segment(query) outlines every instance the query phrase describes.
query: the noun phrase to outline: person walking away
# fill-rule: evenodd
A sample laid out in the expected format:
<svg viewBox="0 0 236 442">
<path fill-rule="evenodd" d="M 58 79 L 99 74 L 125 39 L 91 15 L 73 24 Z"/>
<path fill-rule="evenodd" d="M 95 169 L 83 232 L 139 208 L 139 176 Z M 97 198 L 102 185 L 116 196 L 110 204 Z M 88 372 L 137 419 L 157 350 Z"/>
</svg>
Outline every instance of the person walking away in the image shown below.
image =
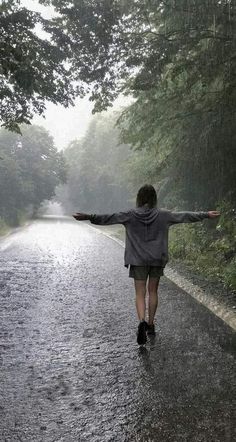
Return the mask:
<svg viewBox="0 0 236 442">
<path fill-rule="evenodd" d="M 148 183 L 139 189 L 136 199 L 136 207 L 126 211 L 103 215 L 95 214 L 77 213 L 72 216 L 78 221 L 89 220 L 92 224 L 101 225 L 123 224 L 125 228 L 126 236 L 125 243 L 124 264 L 129 270 L 129 277 L 133 278 L 134 282 L 136 297 L 136 308 L 139 321 L 137 336 L 137 344 L 144 345 L 147 340 L 146 334 L 155 335 L 155 328 L 154 321 L 158 304 L 158 289 L 160 278 L 168 261 L 168 236 L 169 228 L 175 224 L 199 222 L 207 218 L 213 219 L 221 215 L 218 211 L 198 212 L 175 212 L 164 209 L 157 208 L 157 195 L 153 186 Z M 149 294 L 148 307 L 148 323 L 145 317 L 146 304 L 145 304 L 147 289 Z"/>
</svg>

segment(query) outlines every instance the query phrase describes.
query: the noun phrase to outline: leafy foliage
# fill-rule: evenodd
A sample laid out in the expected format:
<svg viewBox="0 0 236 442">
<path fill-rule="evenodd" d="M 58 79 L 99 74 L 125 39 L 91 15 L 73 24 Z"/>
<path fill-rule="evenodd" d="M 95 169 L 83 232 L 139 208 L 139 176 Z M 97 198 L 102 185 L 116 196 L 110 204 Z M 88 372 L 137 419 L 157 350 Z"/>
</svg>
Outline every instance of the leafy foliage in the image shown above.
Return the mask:
<svg viewBox="0 0 236 442">
<path fill-rule="evenodd" d="M 8 1 L 4 1 L 0 7 L 0 24 L 1 34 L 0 57 L 1 61 L 0 70 L 0 117 L 5 127 L 19 132 L 19 124 L 25 123 L 29 123 L 32 118 L 34 113 L 42 114 L 45 108 L 45 101 L 47 100 L 67 106 L 72 103 L 72 100 L 75 95 L 72 84 L 72 77 L 69 67 L 66 67 L 65 63 L 67 56 L 66 51 L 63 52 L 60 47 L 55 45 L 49 38 L 45 40 L 39 37 L 36 31 L 38 25 L 47 31 L 50 38 L 49 21 L 42 18 L 39 13 L 33 12 L 20 5 L 20 1 Z"/>
<path fill-rule="evenodd" d="M 46 99 L 66 105 L 73 102 L 74 96 L 89 93 L 91 99 L 95 104 L 94 111 L 100 111 L 107 108 L 122 89 L 127 93 L 153 90 L 166 77 L 166 85 L 169 80 L 178 81 L 178 77 L 188 72 L 184 90 L 186 94 L 195 85 L 195 100 L 198 104 L 198 112 L 202 109 L 206 112 L 217 111 L 226 99 L 231 101 L 231 109 L 234 109 L 231 97 L 235 90 L 235 83 L 230 81 L 235 75 L 235 4 L 226 0 L 211 0 L 207 2 L 192 0 L 133 0 L 129 2 L 115 0 L 84 0 L 79 2 L 56 0 L 41 0 L 40 3 L 53 6 L 56 14 L 52 19 L 44 19 L 41 14 L 33 12 L 22 6 L 21 1 L 9 0 L 2 3 L 0 21 L 2 39 L 1 44 L 1 83 L 1 96 L 3 100 L 1 111 L 1 117 L 6 127 L 17 130 L 17 124 L 30 121 L 33 112 L 43 113 Z M 213 93 L 219 106 L 215 109 L 204 103 L 204 98 Z M 38 36 L 37 30 L 40 25 L 48 37 L 44 40 Z M 173 95 L 178 96 L 182 91 L 172 89 Z M 192 112 L 192 101 L 185 111 Z M 210 84 L 214 85 L 213 89 L 207 90 Z M 223 77 L 224 85 L 220 82 Z M 219 74 L 220 79 L 215 82 Z M 222 90 L 224 99 L 222 103 Z"/>
<path fill-rule="evenodd" d="M 153 37 L 157 44 L 147 52 L 150 63 L 148 71 L 146 62 L 130 84 L 130 88 L 135 89 L 136 102 L 125 111 L 119 120 L 123 141 L 130 144 L 136 149 L 151 152 L 156 162 L 156 178 L 161 188 L 161 196 L 165 204 L 181 202 L 183 208 L 194 209 L 200 208 L 205 209 L 215 205 L 219 201 L 226 198 L 234 205 L 236 198 L 236 167 L 235 144 L 236 139 L 235 110 L 236 99 L 235 78 L 236 67 L 234 54 L 235 50 L 235 11 L 233 3 L 210 1 L 206 3 L 192 1 L 162 2 L 161 10 L 151 13 L 153 26 L 157 28 Z M 140 79 L 147 71 L 150 79 L 141 87 Z M 158 61 L 158 53 L 162 60 Z M 163 36 L 163 43 L 159 41 Z"/>
<path fill-rule="evenodd" d="M 17 225 L 23 213 L 30 209 L 34 212 L 38 209 L 41 203 L 45 199 L 50 199 L 54 194 L 55 187 L 66 179 L 66 172 L 64 160 L 62 154 L 57 152 L 52 139 L 44 128 L 36 126 L 22 127 L 22 136 L 2 130 L 0 134 L 0 199 L 1 203 L 0 208 L 0 217 L 10 224 Z"/>
<path fill-rule="evenodd" d="M 136 91 L 145 91 L 153 89 L 169 70 L 173 78 L 187 69 L 193 78 L 197 76 L 200 81 L 207 75 L 209 79 L 215 76 L 215 68 L 224 73 L 226 80 L 230 72 L 235 72 L 235 59 L 233 55 L 233 50 L 235 42 L 235 4 L 226 0 L 209 0 L 209 2 L 192 0 L 135 0 L 128 2 L 115 0 L 84 0 L 80 2 L 55 0 L 45 2 L 52 4 L 59 15 L 53 22 L 54 26 L 52 33 L 54 41 L 58 44 L 58 29 L 66 32 L 67 39 L 65 43 L 73 47 L 71 62 L 74 70 L 78 72 L 78 77 L 87 83 L 94 85 L 92 98 L 96 100 L 99 109 L 107 106 L 113 97 L 113 92 L 123 87 Z"/>
</svg>

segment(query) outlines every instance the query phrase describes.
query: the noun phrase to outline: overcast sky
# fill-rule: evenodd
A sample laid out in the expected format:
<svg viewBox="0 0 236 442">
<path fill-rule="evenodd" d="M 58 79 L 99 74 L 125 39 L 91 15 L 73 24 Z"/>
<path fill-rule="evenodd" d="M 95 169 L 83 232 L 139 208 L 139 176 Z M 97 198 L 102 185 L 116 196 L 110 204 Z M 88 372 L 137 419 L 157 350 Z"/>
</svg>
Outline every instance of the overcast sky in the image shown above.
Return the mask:
<svg viewBox="0 0 236 442">
<path fill-rule="evenodd" d="M 72 139 L 82 137 L 85 133 L 88 127 L 88 125 L 92 117 L 91 113 L 93 105 L 87 97 L 83 99 L 77 99 L 75 103 L 75 107 L 65 108 L 60 105 L 56 105 L 48 102 L 45 114 L 45 119 L 41 116 L 35 116 L 32 123 L 44 126 L 48 130 L 49 130 L 55 141 L 55 145 L 60 149 L 65 148 Z M 53 14 L 53 8 L 40 5 L 37 0 L 21 0 L 21 4 L 28 8 L 42 13 L 45 18 L 50 18 Z M 129 103 L 129 99 L 122 97 L 115 101 L 114 108 L 116 109 Z M 43 32 L 38 28 L 37 32 L 43 37 Z"/>
<path fill-rule="evenodd" d="M 49 130 L 55 141 L 55 145 L 60 149 L 66 147 L 70 141 L 76 138 L 81 138 L 85 133 L 91 120 L 92 116 L 91 112 L 93 104 L 89 102 L 88 97 L 83 99 L 77 99 L 75 107 L 71 107 L 66 109 L 59 105 L 57 106 L 51 103 L 48 103 L 44 118 L 40 116 L 35 116 L 32 123 L 44 126 L 48 130 Z M 113 108 L 118 109 L 127 102 L 131 101 L 122 97 L 115 101 Z"/>
<path fill-rule="evenodd" d="M 86 98 L 82 100 L 77 98 L 76 102 L 76 106 L 65 109 L 63 106 L 50 103 L 47 104 L 47 108 L 45 114 L 45 118 L 39 116 L 35 116 L 32 123 L 44 126 L 51 133 L 54 138 L 56 146 L 60 149 L 66 147 L 72 139 L 82 137 L 85 133 L 92 116 L 91 111 L 92 106 Z"/>
</svg>

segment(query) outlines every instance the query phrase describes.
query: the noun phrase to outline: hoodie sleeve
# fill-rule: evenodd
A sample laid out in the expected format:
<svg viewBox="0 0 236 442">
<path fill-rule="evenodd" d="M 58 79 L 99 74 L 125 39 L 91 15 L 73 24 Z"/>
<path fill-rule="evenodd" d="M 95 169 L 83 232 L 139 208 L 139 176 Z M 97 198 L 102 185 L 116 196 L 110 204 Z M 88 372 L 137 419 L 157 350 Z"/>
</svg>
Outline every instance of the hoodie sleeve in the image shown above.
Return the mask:
<svg viewBox="0 0 236 442">
<path fill-rule="evenodd" d="M 209 218 L 208 213 L 209 212 L 174 212 L 168 211 L 166 212 L 167 216 L 167 224 L 172 225 L 180 223 L 190 223 L 197 222 L 201 221 L 206 218 Z"/>
<path fill-rule="evenodd" d="M 125 224 L 130 221 L 131 215 L 131 211 L 126 211 L 128 212 L 121 212 L 110 214 L 98 215 L 94 214 L 90 216 L 90 221 L 92 224 L 101 225 L 123 224 Z"/>
</svg>

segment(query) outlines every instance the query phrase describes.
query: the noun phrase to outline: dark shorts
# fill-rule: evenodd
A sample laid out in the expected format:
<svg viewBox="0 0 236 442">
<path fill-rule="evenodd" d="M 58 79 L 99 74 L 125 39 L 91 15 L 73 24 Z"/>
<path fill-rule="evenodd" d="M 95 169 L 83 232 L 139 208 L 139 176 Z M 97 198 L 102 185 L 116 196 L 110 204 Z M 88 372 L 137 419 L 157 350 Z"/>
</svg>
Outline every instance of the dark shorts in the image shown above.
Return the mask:
<svg viewBox="0 0 236 442">
<path fill-rule="evenodd" d="M 159 278 L 164 275 L 163 271 L 163 267 L 157 266 L 147 266 L 149 265 L 143 266 L 138 266 L 130 265 L 129 270 L 129 277 L 133 278 L 136 280 L 147 280 L 148 276 L 150 277 L 148 278 Z"/>
</svg>

